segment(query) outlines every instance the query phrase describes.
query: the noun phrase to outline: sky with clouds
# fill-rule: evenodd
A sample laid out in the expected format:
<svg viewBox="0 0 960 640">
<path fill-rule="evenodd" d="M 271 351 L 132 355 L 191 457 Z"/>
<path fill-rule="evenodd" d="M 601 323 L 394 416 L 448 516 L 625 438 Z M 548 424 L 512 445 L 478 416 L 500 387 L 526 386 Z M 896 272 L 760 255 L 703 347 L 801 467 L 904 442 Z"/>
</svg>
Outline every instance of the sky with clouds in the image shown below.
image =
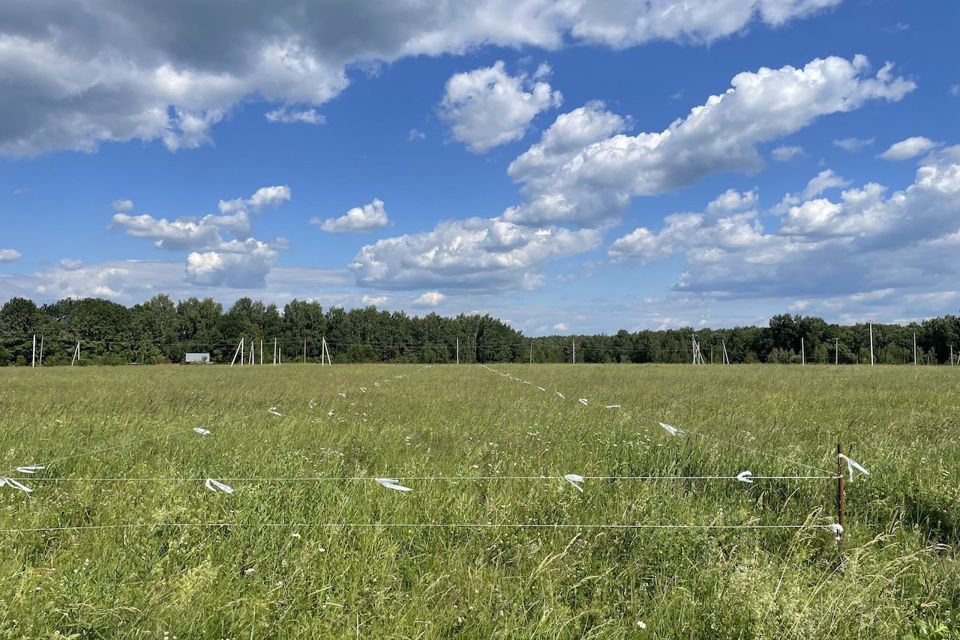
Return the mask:
<svg viewBox="0 0 960 640">
<path fill-rule="evenodd" d="M 348 307 L 371 305 L 416 314 L 491 313 L 530 335 L 682 326 L 762 324 L 775 312 L 815 313 L 833 321 L 906 321 L 960 310 L 960 84 L 953 27 L 960 22 L 960 4 L 947 0 L 919 4 L 888 0 L 659 0 L 612 2 L 493 0 L 320 3 L 303 0 L 251 0 L 225 11 L 214 3 L 11 0 L 0 4 L 0 302 L 18 295 L 44 302 L 70 296 L 97 296 L 132 305 L 163 291 L 176 298 L 211 296 L 228 305 L 243 295 L 281 304 L 295 298 Z"/>
</svg>

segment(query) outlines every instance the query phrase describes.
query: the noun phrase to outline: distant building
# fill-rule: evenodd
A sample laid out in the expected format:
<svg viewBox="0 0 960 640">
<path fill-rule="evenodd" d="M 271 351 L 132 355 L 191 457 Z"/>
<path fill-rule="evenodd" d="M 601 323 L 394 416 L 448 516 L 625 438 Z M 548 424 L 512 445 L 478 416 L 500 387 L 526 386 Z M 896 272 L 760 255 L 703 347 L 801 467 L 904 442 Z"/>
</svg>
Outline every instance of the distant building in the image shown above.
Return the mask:
<svg viewBox="0 0 960 640">
<path fill-rule="evenodd" d="M 210 364 L 210 353 L 186 353 L 185 360 L 186 364 Z"/>
</svg>

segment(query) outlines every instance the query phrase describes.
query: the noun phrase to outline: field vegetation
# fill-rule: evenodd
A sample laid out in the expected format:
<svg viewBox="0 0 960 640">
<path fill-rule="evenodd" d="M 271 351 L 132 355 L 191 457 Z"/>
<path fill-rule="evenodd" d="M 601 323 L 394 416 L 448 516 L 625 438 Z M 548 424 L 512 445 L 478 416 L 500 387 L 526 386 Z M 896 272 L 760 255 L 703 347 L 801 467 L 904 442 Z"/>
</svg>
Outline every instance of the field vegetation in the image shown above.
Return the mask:
<svg viewBox="0 0 960 640">
<path fill-rule="evenodd" d="M 957 408 L 958 370 L 951 367 L 842 367 L 499 364 L 492 371 L 479 365 L 354 365 L 348 366 L 7 368 L 0 371 L 0 472 L 33 491 L 28 494 L 9 482 L 0 491 L 0 637 L 149 638 L 953 638 L 960 632 L 960 481 L 960 427 Z M 842 543 L 826 528 L 836 522 L 836 442 L 870 471 L 847 485 L 846 525 Z M 373 480 L 389 476 L 413 491 L 394 491 Z M 233 488 L 233 494 L 204 487 L 207 477 Z M 759 477 L 751 484 L 731 479 L 747 469 Z M 580 492 L 563 474 L 586 475 Z M 673 436 L 658 421 L 682 429 Z M 15 468 L 44 465 L 33 474 Z"/>
</svg>

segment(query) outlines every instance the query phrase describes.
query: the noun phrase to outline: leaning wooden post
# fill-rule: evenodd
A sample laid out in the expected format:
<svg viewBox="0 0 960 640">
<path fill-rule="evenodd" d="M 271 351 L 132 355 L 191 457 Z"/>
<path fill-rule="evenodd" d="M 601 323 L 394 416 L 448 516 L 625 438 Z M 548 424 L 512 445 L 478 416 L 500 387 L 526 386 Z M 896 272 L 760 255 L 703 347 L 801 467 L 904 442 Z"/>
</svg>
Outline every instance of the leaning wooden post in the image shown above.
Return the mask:
<svg viewBox="0 0 960 640">
<path fill-rule="evenodd" d="M 845 526 L 845 481 L 843 459 L 843 447 L 841 443 L 837 443 L 837 448 L 837 505 L 838 523 L 841 527 L 841 531 L 838 535 L 838 547 L 839 547 L 843 536 L 846 531 Z"/>
</svg>

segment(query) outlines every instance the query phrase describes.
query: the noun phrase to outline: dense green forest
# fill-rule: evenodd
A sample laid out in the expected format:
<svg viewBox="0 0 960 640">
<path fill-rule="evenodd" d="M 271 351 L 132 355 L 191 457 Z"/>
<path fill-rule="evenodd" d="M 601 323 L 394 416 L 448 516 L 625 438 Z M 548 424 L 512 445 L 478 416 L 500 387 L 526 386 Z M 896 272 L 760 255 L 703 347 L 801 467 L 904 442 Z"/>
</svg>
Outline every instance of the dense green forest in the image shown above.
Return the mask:
<svg viewBox="0 0 960 640">
<path fill-rule="evenodd" d="M 242 297 L 228 311 L 212 299 L 189 299 L 176 303 L 163 294 L 130 308 L 102 299 L 67 299 L 41 306 L 22 298 L 11 299 L 0 308 L 0 365 L 31 365 L 36 335 L 38 363 L 46 366 L 70 364 L 78 342 L 81 346 L 79 364 L 180 363 L 187 352 L 208 352 L 215 363 L 231 363 L 241 337 L 255 348 L 258 363 L 262 341 L 264 363 L 272 362 L 274 339 L 282 352 L 283 362 L 319 362 L 322 338 L 326 339 L 334 362 L 406 362 L 435 363 L 456 362 L 458 351 L 460 362 L 572 362 L 575 349 L 577 362 L 691 363 L 693 328 L 631 332 L 622 330 L 614 335 L 553 336 L 530 338 L 491 316 L 468 315 L 446 318 L 433 313 L 420 317 L 368 308 L 346 310 L 336 307 L 325 310 L 317 303 L 294 300 L 281 309 Z M 835 325 L 816 317 L 784 315 L 772 317 L 767 326 L 696 330 L 696 336 L 705 362 L 721 363 L 724 346 L 732 363 L 821 363 L 862 364 L 871 362 L 868 325 Z M 918 363 L 945 364 L 960 357 L 960 317 L 946 316 L 907 325 L 873 324 L 875 362 L 883 364 L 913 363 L 914 334 L 916 338 Z"/>
</svg>

